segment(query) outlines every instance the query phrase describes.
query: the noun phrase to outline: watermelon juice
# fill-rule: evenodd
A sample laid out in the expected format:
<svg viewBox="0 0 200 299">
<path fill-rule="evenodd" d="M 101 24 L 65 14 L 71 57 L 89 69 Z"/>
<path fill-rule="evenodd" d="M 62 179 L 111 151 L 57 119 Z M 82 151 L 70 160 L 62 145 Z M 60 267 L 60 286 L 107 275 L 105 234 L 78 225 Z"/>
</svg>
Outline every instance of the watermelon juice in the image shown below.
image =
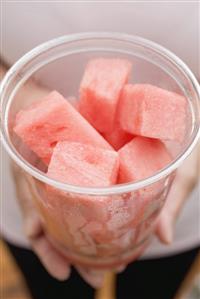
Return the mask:
<svg viewBox="0 0 200 299">
<path fill-rule="evenodd" d="M 103 268 L 110 268 L 127 263 L 139 257 L 147 246 L 155 229 L 156 221 L 166 199 L 175 175 L 175 171 L 192 150 L 199 134 L 199 117 L 198 94 L 196 81 L 181 61 L 177 67 L 178 58 L 148 41 L 134 37 L 115 36 L 107 34 L 98 36 L 90 34 L 81 37 L 61 38 L 41 46 L 14 66 L 15 70 L 8 75 L 3 83 L 4 91 L 2 98 L 4 103 L 2 113 L 3 141 L 9 153 L 19 166 L 25 170 L 24 174 L 27 179 L 34 203 L 39 212 L 49 239 L 72 263 Z M 34 98 L 30 106 L 28 98 L 22 101 L 20 95 L 20 80 L 34 76 L 39 77 L 46 72 L 50 72 L 55 78 L 55 84 L 49 84 L 44 96 Z M 68 79 L 63 80 L 63 72 L 59 71 L 64 65 Z M 74 55 L 70 50 L 74 44 Z M 89 51 L 85 53 L 85 47 L 90 47 Z M 156 81 L 152 78 L 156 72 Z M 10 94 L 14 90 L 19 94 Z M 72 64 L 76 71 L 72 72 Z"/>
</svg>

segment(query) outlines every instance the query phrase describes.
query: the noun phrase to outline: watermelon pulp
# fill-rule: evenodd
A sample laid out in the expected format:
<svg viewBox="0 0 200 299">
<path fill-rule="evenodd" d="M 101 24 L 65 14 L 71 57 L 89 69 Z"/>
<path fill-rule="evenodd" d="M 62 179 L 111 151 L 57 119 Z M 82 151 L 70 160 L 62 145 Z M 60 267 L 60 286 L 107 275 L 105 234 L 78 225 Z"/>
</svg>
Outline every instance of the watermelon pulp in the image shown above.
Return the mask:
<svg viewBox="0 0 200 299">
<path fill-rule="evenodd" d="M 103 148 L 111 149 L 111 147 L 105 140 L 73 107 L 62 95 L 55 91 L 53 91 L 40 101 L 33 105 L 28 109 L 20 111 L 17 115 L 14 130 L 15 132 L 30 149 L 34 152 L 47 164 L 49 164 L 54 148 L 58 141 L 62 141 L 66 140 L 71 141 L 75 141 L 94 145 Z"/>
</svg>

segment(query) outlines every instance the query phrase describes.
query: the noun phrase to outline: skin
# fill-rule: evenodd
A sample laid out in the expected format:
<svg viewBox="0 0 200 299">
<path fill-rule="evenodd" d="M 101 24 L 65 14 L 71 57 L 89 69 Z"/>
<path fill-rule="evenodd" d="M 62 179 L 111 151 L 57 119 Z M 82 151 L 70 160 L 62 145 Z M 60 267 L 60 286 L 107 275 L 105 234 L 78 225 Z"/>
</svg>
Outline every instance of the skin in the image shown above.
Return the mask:
<svg viewBox="0 0 200 299">
<path fill-rule="evenodd" d="M 23 214 L 23 224 L 25 233 L 30 242 L 32 249 L 38 257 L 45 268 L 52 276 L 59 280 L 66 280 L 70 275 L 70 262 L 56 249 L 52 245 L 48 240 L 40 217 L 33 204 L 32 198 L 32 194 L 29 187 L 27 174 L 24 173 L 18 166 L 13 163 L 11 166 L 12 167 L 14 180 L 16 184 L 17 197 Z M 178 170 L 174 183 L 169 194 L 165 205 L 159 217 L 156 228 L 155 233 L 160 241 L 165 244 L 171 244 L 173 241 L 174 226 L 188 196 L 195 186 L 200 176 L 200 146 L 199 144 L 190 156 L 182 165 Z M 104 278 L 104 272 L 89 268 L 77 267 L 77 269 L 83 278 L 92 286 L 96 288 L 101 286 Z M 48 92 L 33 82 L 30 82 L 24 86 L 19 97 L 39 98 Z M 2 79 L 6 71 L 5 67 L 1 66 L 0 71 L 0 76 Z M 125 266 L 115 269 L 119 273 Z"/>
</svg>

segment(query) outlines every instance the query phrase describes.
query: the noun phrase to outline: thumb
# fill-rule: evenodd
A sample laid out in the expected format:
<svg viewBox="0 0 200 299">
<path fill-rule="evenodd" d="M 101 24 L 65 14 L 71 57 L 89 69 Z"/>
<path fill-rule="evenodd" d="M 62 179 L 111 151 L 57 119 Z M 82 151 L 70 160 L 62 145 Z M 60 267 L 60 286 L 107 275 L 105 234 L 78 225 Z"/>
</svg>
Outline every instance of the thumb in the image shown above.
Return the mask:
<svg viewBox="0 0 200 299">
<path fill-rule="evenodd" d="M 42 232 L 42 228 L 41 221 L 39 217 L 36 213 L 29 213 L 24 216 L 24 229 L 25 233 L 28 238 L 33 238 L 41 234 Z"/>
<path fill-rule="evenodd" d="M 77 266 L 76 267 L 76 268 L 79 273 L 84 279 L 87 283 L 89 283 L 92 287 L 96 288 L 100 288 L 103 284 L 105 272 L 105 270 L 96 270 L 88 268 Z"/>
<path fill-rule="evenodd" d="M 171 244 L 173 240 L 174 229 L 173 228 L 173 223 L 172 218 L 168 212 L 169 211 L 165 211 L 164 213 L 160 215 L 156 228 L 156 234 L 158 238 L 162 243 L 167 244 Z"/>
<path fill-rule="evenodd" d="M 168 196 L 167 200 L 163 209 L 159 217 L 158 222 L 156 228 L 156 234 L 160 241 L 165 244 L 169 244 L 173 242 L 174 226 L 175 224 L 179 214 L 183 208 L 184 204 L 188 197 L 194 186 L 194 182 L 186 180 L 186 181 L 179 180 L 178 176 L 176 181 L 176 178 L 175 181 Z"/>
<path fill-rule="evenodd" d="M 174 225 L 177 217 L 180 211 L 185 200 L 185 195 L 182 191 L 183 187 L 176 177 L 175 180 L 168 195 L 168 197 L 161 213 L 159 217 L 158 222 L 156 228 L 156 234 L 160 241 L 165 244 L 171 244 L 173 240 L 174 229 Z"/>
</svg>

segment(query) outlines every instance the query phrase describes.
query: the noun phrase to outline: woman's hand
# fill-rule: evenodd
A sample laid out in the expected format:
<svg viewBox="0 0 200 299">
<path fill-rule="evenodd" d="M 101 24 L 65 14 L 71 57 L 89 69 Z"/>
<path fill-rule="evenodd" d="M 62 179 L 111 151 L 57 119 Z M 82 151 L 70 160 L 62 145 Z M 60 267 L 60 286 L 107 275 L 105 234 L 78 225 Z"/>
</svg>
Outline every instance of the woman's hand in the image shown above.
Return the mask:
<svg viewBox="0 0 200 299">
<path fill-rule="evenodd" d="M 39 258 L 41 262 L 48 272 L 54 277 L 60 280 L 66 280 L 70 275 L 70 262 L 55 248 L 52 245 L 49 241 L 44 230 L 42 221 L 33 204 L 32 194 L 24 173 L 18 166 L 13 165 L 13 171 L 15 178 L 17 192 L 19 201 L 23 215 L 25 232 L 29 240 L 33 250 Z M 189 194 L 196 184 L 198 176 L 198 158 L 199 148 L 196 148 L 192 155 L 186 160 L 182 166 L 178 169 L 176 177 L 163 210 L 159 218 L 156 229 L 156 234 L 162 243 L 168 244 L 172 242 L 174 226 L 176 220 Z M 78 266 L 76 268 L 83 278 L 92 286 L 96 288 L 101 286 L 104 278 L 104 271 Z M 114 269 L 120 271 L 123 269 Z"/>
<path fill-rule="evenodd" d="M 177 174 L 170 191 L 165 205 L 159 217 L 156 229 L 156 234 L 161 242 L 165 244 L 170 244 L 173 240 L 174 226 L 179 215 L 180 214 L 186 200 L 191 192 L 195 186 L 200 176 L 199 169 L 200 171 L 200 143 L 190 156 L 186 160 L 182 165 L 177 171 Z"/>
<path fill-rule="evenodd" d="M 66 280 L 70 275 L 70 262 L 49 242 L 41 219 L 34 205 L 32 197 L 34 195 L 30 192 L 30 188 L 27 176 L 20 167 L 13 163 L 12 167 L 17 194 L 17 198 L 22 211 L 24 230 L 33 251 L 38 257 L 45 268 L 52 276 L 59 280 Z M 25 101 L 26 106 L 31 104 L 34 100 L 42 98 L 50 92 L 33 81 L 28 81 L 23 87 L 17 95 L 20 99 L 21 102 Z M 92 286 L 96 288 L 101 286 L 104 276 L 104 272 L 82 267 L 76 267 L 79 272 L 84 279 L 86 281 Z M 19 150 L 21 154 L 26 153 L 27 149 L 26 146 L 20 145 Z M 5 74 L 5 69 L 0 68 L 1 76 Z M 32 161 L 35 166 L 40 161 Z"/>
<path fill-rule="evenodd" d="M 25 173 L 16 165 L 12 163 L 12 168 L 15 182 L 18 200 L 20 205 L 23 217 L 23 221 L 24 229 L 26 235 L 30 243 L 31 247 L 34 252 L 38 257 L 45 268 L 53 277 L 59 280 L 65 280 L 69 278 L 70 274 L 70 263 L 49 241 L 47 236 L 41 219 L 33 203 L 33 199 L 32 198 L 33 194 L 30 190 L 30 187 Z M 104 278 L 104 271 L 97 270 L 95 269 L 77 266 L 76 269 L 84 279 L 86 281 L 92 286 L 96 288 L 101 286 Z"/>
<path fill-rule="evenodd" d="M 24 174 L 15 164 L 13 168 L 18 196 L 19 202 L 22 210 L 24 221 L 24 228 L 33 250 L 39 258 L 46 270 L 54 277 L 60 280 L 64 280 L 68 278 L 70 274 L 70 262 L 56 249 L 52 245 L 48 240 L 41 219 L 34 206 L 28 184 Z M 156 229 L 156 234 L 162 243 L 168 244 L 172 242 L 174 224 L 186 199 L 193 188 L 197 180 L 198 174 L 197 175 L 198 170 L 197 163 L 199 150 L 198 147 L 177 172 L 177 175 L 170 192 L 164 208 L 159 218 Z M 98 287 L 102 284 L 104 276 L 104 272 L 89 268 L 77 267 L 76 268 L 86 281 L 94 287 Z M 22 90 L 22 92 L 19 96 L 24 99 L 27 104 L 27 99 L 29 99 L 30 103 L 37 98 L 40 98 L 48 93 L 48 91 L 40 87 L 33 82 L 29 82 Z M 114 270 L 121 271 L 121 268 Z"/>
<path fill-rule="evenodd" d="M 25 233 L 28 239 L 33 250 L 39 258 L 41 262 L 49 273 L 54 277 L 60 280 L 64 280 L 68 278 L 70 273 L 70 269 L 68 261 L 51 245 L 46 236 L 43 226 L 42 222 L 33 204 L 32 195 L 30 191 L 28 182 L 25 175 L 21 169 L 17 165 L 12 165 L 17 194 L 18 199 L 21 209 L 23 217 L 23 222 Z"/>
</svg>

